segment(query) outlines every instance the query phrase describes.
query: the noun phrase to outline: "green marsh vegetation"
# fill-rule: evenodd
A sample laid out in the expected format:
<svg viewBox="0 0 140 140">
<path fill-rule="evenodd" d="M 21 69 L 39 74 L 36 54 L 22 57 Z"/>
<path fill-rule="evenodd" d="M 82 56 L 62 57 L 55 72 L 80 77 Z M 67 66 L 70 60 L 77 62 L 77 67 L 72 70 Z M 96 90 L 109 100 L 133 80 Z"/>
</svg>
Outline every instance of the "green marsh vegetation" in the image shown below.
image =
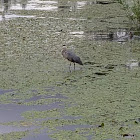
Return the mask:
<svg viewBox="0 0 140 140">
<path fill-rule="evenodd" d="M 138 28 L 139 30 L 140 28 L 140 0 L 117 0 L 123 7 L 126 12 L 127 16 L 130 21 L 131 24 L 132 22 L 132 28 L 133 26 Z"/>
</svg>

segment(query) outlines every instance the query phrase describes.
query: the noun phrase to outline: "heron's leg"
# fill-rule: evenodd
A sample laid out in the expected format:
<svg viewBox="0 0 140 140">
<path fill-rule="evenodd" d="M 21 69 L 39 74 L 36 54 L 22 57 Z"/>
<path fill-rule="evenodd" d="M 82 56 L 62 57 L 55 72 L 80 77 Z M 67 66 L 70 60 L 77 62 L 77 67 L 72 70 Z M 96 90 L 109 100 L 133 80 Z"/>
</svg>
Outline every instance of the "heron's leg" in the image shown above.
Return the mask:
<svg viewBox="0 0 140 140">
<path fill-rule="evenodd" d="M 71 65 L 71 61 L 69 67 L 70 70 Z"/>
<path fill-rule="evenodd" d="M 74 71 L 75 69 L 75 62 L 74 64 Z"/>
<path fill-rule="evenodd" d="M 71 66 L 71 61 L 69 67 L 70 69 Z"/>
<path fill-rule="evenodd" d="M 71 72 L 70 66 L 71 68 L 71 63 L 70 61 L 69 70 Z"/>
</svg>

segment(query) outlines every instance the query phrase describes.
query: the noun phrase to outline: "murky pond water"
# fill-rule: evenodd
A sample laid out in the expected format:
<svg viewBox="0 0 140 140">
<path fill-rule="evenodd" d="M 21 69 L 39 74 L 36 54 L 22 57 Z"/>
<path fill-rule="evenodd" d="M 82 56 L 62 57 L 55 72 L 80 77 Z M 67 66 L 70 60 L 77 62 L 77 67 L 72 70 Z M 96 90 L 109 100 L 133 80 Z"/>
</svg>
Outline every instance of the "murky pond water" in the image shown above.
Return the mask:
<svg viewBox="0 0 140 140">
<path fill-rule="evenodd" d="M 129 139 L 140 139 L 139 129 L 140 123 L 139 119 L 140 115 L 139 109 L 140 95 L 140 44 L 139 46 L 140 36 L 139 31 L 131 30 L 126 14 L 119 4 L 111 0 L 107 1 L 102 0 L 98 1 L 73 1 L 61 0 L 57 1 L 35 0 L 25 0 L 19 1 L 9 0 L 3 0 L 0 4 L 0 72 L 1 77 L 0 82 L 0 139 L 3 140 L 19 139 L 24 140 L 51 140 L 55 139 L 60 140 L 64 139 L 73 140 L 90 140 Z M 75 71 L 73 64 L 69 69 L 69 62 L 62 57 L 61 53 L 63 46 L 66 46 L 74 51 L 81 59 L 84 65 L 83 66 L 76 64 Z M 133 36 L 129 36 L 131 32 Z"/>
</svg>

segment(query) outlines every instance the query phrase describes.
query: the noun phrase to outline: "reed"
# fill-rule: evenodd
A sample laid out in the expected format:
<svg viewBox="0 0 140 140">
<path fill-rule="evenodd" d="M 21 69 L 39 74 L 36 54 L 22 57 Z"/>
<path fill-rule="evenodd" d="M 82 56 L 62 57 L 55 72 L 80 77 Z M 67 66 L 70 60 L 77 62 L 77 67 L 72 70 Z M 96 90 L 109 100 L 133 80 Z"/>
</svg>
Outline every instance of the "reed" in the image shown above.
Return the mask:
<svg viewBox="0 0 140 140">
<path fill-rule="evenodd" d="M 122 5 L 124 10 L 126 10 L 127 17 L 129 18 L 130 22 L 130 24 L 136 26 L 134 27 L 140 28 L 140 0 L 115 0 Z"/>
</svg>

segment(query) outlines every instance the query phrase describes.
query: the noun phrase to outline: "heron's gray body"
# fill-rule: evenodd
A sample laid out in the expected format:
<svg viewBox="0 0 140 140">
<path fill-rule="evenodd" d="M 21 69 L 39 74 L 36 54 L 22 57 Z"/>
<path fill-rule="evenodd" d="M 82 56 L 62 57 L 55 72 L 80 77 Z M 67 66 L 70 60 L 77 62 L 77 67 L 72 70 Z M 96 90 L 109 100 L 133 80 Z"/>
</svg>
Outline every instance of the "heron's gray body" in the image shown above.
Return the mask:
<svg viewBox="0 0 140 140">
<path fill-rule="evenodd" d="M 69 60 L 69 61 L 74 63 L 74 69 L 75 67 L 75 63 L 77 63 L 81 65 L 83 65 L 82 61 L 81 61 L 80 57 L 79 57 L 73 52 L 65 48 L 62 50 L 62 54 L 65 59 Z"/>
</svg>

